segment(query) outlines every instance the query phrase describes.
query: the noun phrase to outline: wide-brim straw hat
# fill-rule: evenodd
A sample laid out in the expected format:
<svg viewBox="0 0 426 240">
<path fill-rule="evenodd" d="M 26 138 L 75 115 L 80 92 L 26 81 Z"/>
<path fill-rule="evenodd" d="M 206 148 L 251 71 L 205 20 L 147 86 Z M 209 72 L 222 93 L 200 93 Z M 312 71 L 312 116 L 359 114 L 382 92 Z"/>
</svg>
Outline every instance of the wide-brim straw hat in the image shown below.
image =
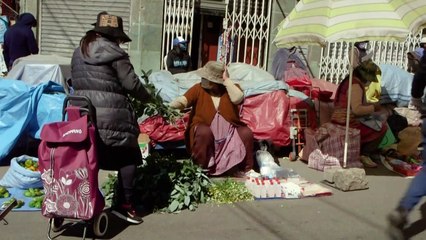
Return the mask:
<svg viewBox="0 0 426 240">
<path fill-rule="evenodd" d="M 105 14 L 101 12 L 102 13 L 98 14 L 96 23 L 94 29 L 90 30 L 101 34 L 102 34 L 115 39 L 118 39 L 124 42 L 130 42 L 131 40 L 125 32 L 124 34 L 123 25 L 123 21 L 121 17 L 105 13 Z"/>
<path fill-rule="evenodd" d="M 377 75 L 381 75 L 381 71 L 379 66 L 376 64 L 370 59 L 367 60 L 362 62 L 355 68 L 355 69 L 361 77 L 365 80 L 369 82 L 378 82 Z"/>
<path fill-rule="evenodd" d="M 220 62 L 216 61 L 209 61 L 205 66 L 197 70 L 196 72 L 202 79 L 205 79 L 211 82 L 219 84 L 223 84 L 223 74 L 225 70 L 224 64 Z M 203 80 L 202 81 L 202 86 L 203 84 Z"/>
</svg>

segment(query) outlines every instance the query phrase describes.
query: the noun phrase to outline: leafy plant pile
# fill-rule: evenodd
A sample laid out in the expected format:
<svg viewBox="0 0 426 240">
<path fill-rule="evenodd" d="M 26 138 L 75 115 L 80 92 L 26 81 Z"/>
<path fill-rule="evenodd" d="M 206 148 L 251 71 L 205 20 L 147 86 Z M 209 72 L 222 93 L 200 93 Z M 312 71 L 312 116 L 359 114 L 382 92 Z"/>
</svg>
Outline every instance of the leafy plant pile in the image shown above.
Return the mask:
<svg viewBox="0 0 426 240">
<path fill-rule="evenodd" d="M 117 204 L 117 200 L 115 197 L 114 193 L 116 192 L 118 181 L 117 182 L 118 179 L 116 174 L 108 174 L 107 179 L 102 185 L 101 188 L 104 195 L 105 202 L 107 206 L 114 206 Z"/>
<path fill-rule="evenodd" d="M 209 179 L 198 166 L 194 165 L 190 160 L 177 161 L 175 157 L 171 156 L 162 156 L 154 152 L 144 160 L 147 162 L 137 168 L 135 200 L 137 205 L 142 205 L 148 210 L 175 213 L 185 209 L 195 210 L 199 203 L 206 203 L 208 199 L 208 191 L 211 184 Z M 115 200 L 112 194 L 116 188 L 116 176 L 110 175 L 108 180 L 103 184 L 102 188 L 104 192 L 106 200 L 114 204 Z"/>
<path fill-rule="evenodd" d="M 146 72 L 142 70 L 142 77 L 145 82 L 144 86 L 151 94 L 151 100 L 147 103 L 144 104 L 138 100 L 132 97 L 130 98 L 138 118 L 144 115 L 150 116 L 157 115 L 163 116 L 166 121 L 170 123 L 173 123 L 183 115 L 177 110 L 170 108 L 167 104 L 166 105 L 160 95 L 160 91 L 158 91 L 153 84 L 149 82 L 149 76 L 152 71 L 150 70 Z"/>
<path fill-rule="evenodd" d="M 209 179 L 198 166 L 194 165 L 191 160 L 178 161 L 172 156 L 161 156 L 155 152 L 147 158 L 145 163 L 138 167 L 136 179 L 136 204 L 144 206 L 146 210 L 154 212 L 158 211 L 172 213 L 177 213 L 184 209 L 195 210 L 198 204 L 210 202 L 219 204 L 228 203 L 233 203 L 241 201 L 250 201 L 254 199 L 243 183 L 228 179 L 212 182 Z M 113 196 L 117 186 L 117 176 L 109 173 L 107 181 L 103 183 L 102 187 L 107 205 L 114 206 L 116 202 L 116 196 Z"/>
<path fill-rule="evenodd" d="M 228 178 L 222 181 L 217 181 L 213 182 L 209 190 L 210 201 L 212 202 L 221 204 L 226 203 L 233 203 L 241 201 L 250 201 L 255 200 L 253 196 L 242 182 L 237 182 Z"/>
</svg>

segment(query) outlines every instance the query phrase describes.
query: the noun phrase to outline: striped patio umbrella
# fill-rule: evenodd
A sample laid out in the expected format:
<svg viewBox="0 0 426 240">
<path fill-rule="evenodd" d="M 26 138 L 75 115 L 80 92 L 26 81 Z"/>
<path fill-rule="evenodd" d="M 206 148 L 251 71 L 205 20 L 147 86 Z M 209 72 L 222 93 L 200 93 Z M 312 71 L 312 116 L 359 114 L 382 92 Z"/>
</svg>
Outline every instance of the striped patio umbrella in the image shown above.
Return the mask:
<svg viewBox="0 0 426 240">
<path fill-rule="evenodd" d="M 314 44 L 324 46 L 327 42 L 346 41 L 358 41 L 371 40 L 404 41 L 410 32 L 417 33 L 422 26 L 426 23 L 426 0 L 301 0 L 287 17 L 278 25 L 278 32 L 274 40 L 273 40 L 277 47 L 293 47 L 291 46 Z"/>
<path fill-rule="evenodd" d="M 296 46 L 301 45 L 318 45 L 325 46 L 326 42 L 347 41 L 351 43 L 368 40 L 395 41 L 404 41 L 410 32 L 417 33 L 422 27 L 426 26 L 426 0 L 300 0 L 288 16 L 278 25 L 278 33 L 273 41 L 279 48 Z M 344 157 L 343 162 L 345 168 L 347 162 L 348 138 L 350 107 L 352 80 L 352 71 L 351 69 L 349 79 L 349 87 L 346 124 L 346 129 L 344 149 Z M 353 51 L 351 51 L 351 59 L 353 59 Z"/>
</svg>

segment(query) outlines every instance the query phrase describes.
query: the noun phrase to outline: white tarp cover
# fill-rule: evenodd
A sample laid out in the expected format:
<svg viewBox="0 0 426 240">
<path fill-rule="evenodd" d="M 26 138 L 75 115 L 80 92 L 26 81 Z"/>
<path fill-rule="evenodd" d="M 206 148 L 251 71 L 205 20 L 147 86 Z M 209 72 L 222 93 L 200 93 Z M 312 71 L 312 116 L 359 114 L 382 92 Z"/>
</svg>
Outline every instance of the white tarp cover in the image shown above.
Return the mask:
<svg viewBox="0 0 426 240">
<path fill-rule="evenodd" d="M 288 85 L 282 81 L 276 81 L 271 74 L 260 68 L 248 64 L 240 63 L 232 63 L 228 66 L 228 70 L 230 77 L 234 82 L 239 84 L 243 90 L 246 97 L 250 96 L 274 91 L 275 90 L 284 90 L 289 91 Z M 172 75 L 169 71 L 161 70 L 162 71 L 153 72 L 149 77 L 149 81 L 154 85 L 156 89 L 160 91 L 160 95 L 165 102 L 170 102 L 179 96 L 184 94 L 187 90 L 195 84 L 201 81 L 201 77 L 194 71 Z M 307 96 L 299 96 L 304 100 Z M 290 90 L 289 94 L 295 92 Z M 298 92 L 293 94 L 298 95 Z"/>
<path fill-rule="evenodd" d="M 8 79 L 13 79 L 20 80 L 32 86 L 51 81 L 55 82 L 63 86 L 68 93 L 68 89 L 66 83 L 66 79 L 70 78 L 70 70 L 71 58 L 64 57 L 56 55 L 42 55 L 39 54 L 35 55 L 31 55 L 24 57 L 15 60 L 12 69 L 8 73 L 6 77 Z"/>
</svg>

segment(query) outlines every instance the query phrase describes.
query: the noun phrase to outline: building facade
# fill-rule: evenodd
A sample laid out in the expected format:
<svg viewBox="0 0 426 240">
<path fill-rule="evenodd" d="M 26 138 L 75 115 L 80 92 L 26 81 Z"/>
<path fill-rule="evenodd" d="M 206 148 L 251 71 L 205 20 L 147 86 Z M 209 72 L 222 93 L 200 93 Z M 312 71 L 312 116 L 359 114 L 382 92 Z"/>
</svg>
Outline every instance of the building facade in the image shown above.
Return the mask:
<svg viewBox="0 0 426 240">
<path fill-rule="evenodd" d="M 123 17 L 125 30 L 133 41 L 123 46 L 127 50 L 138 73 L 142 69 L 146 71 L 163 69 L 163 58 L 171 48 L 172 39 L 177 36 L 182 36 L 189 41 L 189 48 L 193 61 L 193 65 L 198 67 L 210 60 L 220 59 L 226 61 L 231 61 L 245 62 L 267 70 L 270 65 L 276 50 L 272 42 L 276 32 L 274 28 L 295 5 L 297 0 L 274 1 L 270 0 L 90 0 L 42 0 L 21 0 L 21 12 L 31 12 L 37 17 L 39 24 L 36 34 L 39 42 L 41 54 L 55 54 L 69 57 L 86 31 L 90 30 L 98 12 L 105 11 Z M 222 43 L 219 39 L 222 34 Z"/>
</svg>

